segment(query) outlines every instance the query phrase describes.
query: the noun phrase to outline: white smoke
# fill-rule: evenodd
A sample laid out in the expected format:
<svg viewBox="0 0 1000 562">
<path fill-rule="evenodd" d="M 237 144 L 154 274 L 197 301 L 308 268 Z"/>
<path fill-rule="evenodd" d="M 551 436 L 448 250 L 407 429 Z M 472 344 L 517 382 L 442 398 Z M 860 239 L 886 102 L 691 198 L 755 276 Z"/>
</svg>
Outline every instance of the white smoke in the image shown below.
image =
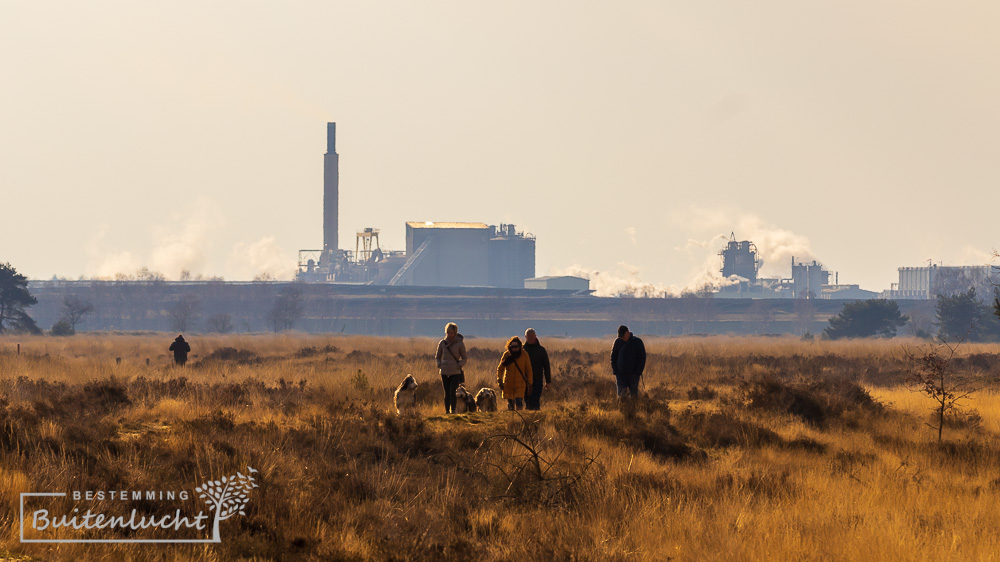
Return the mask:
<svg viewBox="0 0 1000 562">
<path fill-rule="evenodd" d="M 99 278 L 112 278 L 119 275 L 132 275 L 144 267 L 169 279 L 179 279 L 185 271 L 193 275 L 202 274 L 208 262 L 207 252 L 215 231 L 223 226 L 221 214 L 213 203 L 205 198 L 199 198 L 188 207 L 193 213 L 185 216 L 176 215 L 162 223 L 151 225 L 152 249 L 142 257 L 130 251 L 107 248 L 106 240 L 110 227 L 106 223 L 99 226 L 86 245 L 88 260 L 86 272 L 89 276 Z"/>
<path fill-rule="evenodd" d="M 104 241 L 110 229 L 109 225 L 105 223 L 99 225 L 94 233 L 88 240 L 85 246 L 85 252 L 88 258 L 88 265 L 85 272 L 89 277 L 111 278 L 120 273 L 130 273 L 136 271 L 141 266 L 140 261 L 128 251 L 104 251 Z"/>
<path fill-rule="evenodd" d="M 638 244 L 637 235 L 637 231 L 635 227 L 629 227 L 624 230 L 629 238 L 630 242 L 634 245 Z"/>
<path fill-rule="evenodd" d="M 640 275 L 640 268 L 623 262 L 618 262 L 618 269 L 611 271 L 601 271 L 578 265 L 553 269 L 551 275 L 570 275 L 588 278 L 596 296 L 672 297 L 709 290 L 715 290 L 739 283 L 742 279 L 736 276 L 722 278 L 720 253 L 730 239 L 730 233 L 735 233 L 737 241 L 750 240 L 756 245 L 761 265 L 759 277 L 789 277 L 791 273 L 790 263 L 793 256 L 799 261 L 810 261 L 816 259 L 806 237 L 773 225 L 754 215 L 729 213 L 717 210 L 693 209 L 671 219 L 688 231 L 690 236 L 683 245 L 675 247 L 675 251 L 689 256 L 699 263 L 693 270 L 684 286 L 668 285 L 644 281 Z M 624 232 L 631 237 L 635 236 L 635 227 L 630 227 Z"/>
<path fill-rule="evenodd" d="M 993 251 L 986 251 L 980 248 L 969 246 L 963 247 L 959 256 L 959 264 L 995 265 L 995 256 Z"/>
<path fill-rule="evenodd" d="M 203 273 L 208 260 L 205 252 L 209 245 L 212 231 L 220 227 L 220 215 L 207 200 L 200 199 L 192 207 L 194 214 L 190 216 L 180 225 L 154 225 L 153 232 L 155 246 L 150 255 L 150 267 L 155 271 L 162 272 L 169 279 L 177 279 L 186 271 L 194 274 Z"/>
<path fill-rule="evenodd" d="M 88 268 L 88 275 L 92 277 L 106 279 L 114 278 L 118 274 L 125 274 L 132 273 L 140 269 L 140 262 L 130 252 L 124 251 L 122 252 L 115 252 L 104 255 L 96 266 Z"/>
<path fill-rule="evenodd" d="M 797 262 L 817 260 L 807 237 L 776 226 L 756 215 L 715 209 L 693 208 L 675 217 L 675 221 L 690 232 L 702 235 L 705 242 L 692 238 L 683 246 L 674 249 L 694 255 L 699 249 L 707 254 L 699 271 L 692 279 L 693 284 L 711 283 L 717 286 L 732 284 L 735 280 L 724 280 L 721 275 L 721 259 L 718 255 L 733 234 L 737 241 L 749 240 L 756 245 L 760 262 L 759 277 L 789 277 L 791 273 L 791 260 L 794 256 Z"/>
<path fill-rule="evenodd" d="M 651 298 L 656 297 L 673 296 L 680 293 L 676 287 L 651 283 L 643 281 L 639 278 L 640 269 L 625 262 L 618 262 L 619 270 L 610 272 L 591 269 L 578 265 L 573 265 L 563 268 L 553 268 L 551 275 L 566 275 L 586 278 L 590 280 L 590 287 L 596 296 L 607 297 L 627 296 Z"/>
<path fill-rule="evenodd" d="M 279 280 L 289 280 L 294 276 L 297 266 L 296 260 L 291 258 L 291 254 L 278 245 L 274 237 L 265 237 L 251 243 L 240 242 L 235 245 L 230 255 L 227 269 L 232 272 L 236 272 L 239 279 L 250 279 L 260 276 L 266 276 Z"/>
<path fill-rule="evenodd" d="M 757 245 L 761 263 L 761 276 L 768 277 L 791 276 L 791 258 L 795 258 L 797 262 L 802 262 L 816 260 L 807 238 L 787 230 L 762 228 L 760 229 L 747 229 L 748 233 L 746 239 L 753 241 Z"/>
<path fill-rule="evenodd" d="M 674 250 L 689 253 L 707 249 L 712 249 L 725 243 L 728 238 L 727 236 L 720 234 L 709 240 L 697 240 L 690 238 L 687 241 L 684 246 L 675 247 Z"/>
<path fill-rule="evenodd" d="M 739 283 L 743 279 L 735 275 L 728 278 L 723 278 L 721 274 L 721 259 L 717 254 L 714 247 L 709 246 L 705 248 L 708 250 L 701 265 L 691 277 L 681 292 L 697 292 L 707 288 L 714 290 Z"/>
</svg>

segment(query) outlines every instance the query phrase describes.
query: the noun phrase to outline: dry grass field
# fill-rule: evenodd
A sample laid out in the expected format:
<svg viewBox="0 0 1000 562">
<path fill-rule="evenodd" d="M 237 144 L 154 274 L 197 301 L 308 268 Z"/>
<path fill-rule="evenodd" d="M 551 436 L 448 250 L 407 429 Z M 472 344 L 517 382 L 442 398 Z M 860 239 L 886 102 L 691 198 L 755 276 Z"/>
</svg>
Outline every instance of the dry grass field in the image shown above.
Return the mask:
<svg viewBox="0 0 1000 562">
<path fill-rule="evenodd" d="M 916 340 L 833 342 L 772 338 L 649 339 L 645 398 L 622 406 L 614 398 L 606 341 L 541 339 L 551 355 L 555 379 L 540 412 L 443 415 L 440 380 L 433 365 L 434 340 L 292 335 L 190 336 L 194 355 L 185 368 L 172 367 L 166 353 L 170 335 L 107 335 L 0 339 L 0 556 L 17 559 L 202 560 L 266 559 L 591 560 L 989 560 L 1000 553 L 1000 386 L 993 383 L 1000 366 L 998 345 L 965 345 L 952 368 L 986 376 L 960 415 L 950 416 L 941 445 L 930 426 L 932 401 L 905 386 L 904 346 L 920 351 Z M 185 489 L 249 466 L 260 472 L 245 514 L 222 522 L 220 544 L 32 544 L 19 542 L 19 494 L 34 491 Z M 491 386 L 502 341 L 470 338 L 467 387 Z M 420 416 L 398 418 L 391 406 L 392 390 L 408 372 L 419 380 Z M 63 529 L 61 538 L 150 538 L 153 531 L 117 532 Z M 122 502 L 89 502 L 86 507 L 114 513 Z M 155 514 L 165 509 L 159 502 L 142 501 L 138 510 Z M 181 506 L 197 512 L 196 497 Z"/>
</svg>

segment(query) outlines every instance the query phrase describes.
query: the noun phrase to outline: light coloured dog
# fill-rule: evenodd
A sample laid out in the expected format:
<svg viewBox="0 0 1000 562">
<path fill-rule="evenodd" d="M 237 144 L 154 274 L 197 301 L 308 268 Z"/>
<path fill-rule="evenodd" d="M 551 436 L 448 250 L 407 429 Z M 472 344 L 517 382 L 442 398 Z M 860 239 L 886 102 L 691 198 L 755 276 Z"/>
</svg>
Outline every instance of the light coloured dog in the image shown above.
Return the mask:
<svg viewBox="0 0 1000 562">
<path fill-rule="evenodd" d="M 403 415 L 416 412 L 416 389 L 418 385 L 412 374 L 408 374 L 396 390 L 394 394 L 394 403 L 398 415 Z"/>
<path fill-rule="evenodd" d="M 497 412 L 497 397 L 495 391 L 489 388 L 483 388 L 475 395 L 475 402 L 480 411 L 489 412 Z"/>
<path fill-rule="evenodd" d="M 456 391 L 456 413 L 475 412 L 477 409 L 477 403 L 473 396 L 465 389 L 464 385 L 460 385 Z"/>
</svg>

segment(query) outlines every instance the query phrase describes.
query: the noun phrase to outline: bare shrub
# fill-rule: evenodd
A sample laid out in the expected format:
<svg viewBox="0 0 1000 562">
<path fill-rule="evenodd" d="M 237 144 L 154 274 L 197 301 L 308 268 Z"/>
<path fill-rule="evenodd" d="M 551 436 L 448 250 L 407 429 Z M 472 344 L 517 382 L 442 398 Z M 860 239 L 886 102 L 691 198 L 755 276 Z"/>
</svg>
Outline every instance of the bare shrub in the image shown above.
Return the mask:
<svg viewBox="0 0 1000 562">
<path fill-rule="evenodd" d="M 479 470 L 492 482 L 498 482 L 502 489 L 495 492 L 494 498 L 547 506 L 563 504 L 572 502 L 596 459 L 589 456 L 575 462 L 565 455 L 567 444 L 558 442 L 541 428 L 541 418 L 524 416 L 518 412 L 517 417 L 509 420 L 504 429 L 485 438 L 475 453 Z"/>
<path fill-rule="evenodd" d="M 599 435 L 621 444 L 646 451 L 658 457 L 679 460 L 700 456 L 683 438 L 674 427 L 670 425 L 670 410 L 666 403 L 642 397 L 636 400 L 623 401 L 621 417 L 606 415 L 603 410 L 592 411 L 585 406 L 577 409 L 561 408 L 554 417 L 555 426 L 562 433 L 585 435 Z"/>
<path fill-rule="evenodd" d="M 327 345 L 322 347 L 309 346 L 300 348 L 294 353 L 294 357 L 299 358 L 305 358 L 312 357 L 317 355 L 326 354 L 338 353 L 341 351 L 338 347 L 331 345 Z"/>
<path fill-rule="evenodd" d="M 915 390 L 931 398 L 934 403 L 934 421 L 926 425 L 937 431 L 938 442 L 942 442 L 943 430 L 947 422 L 946 418 L 951 414 L 953 418 L 960 420 L 963 416 L 960 405 L 980 387 L 981 382 L 979 378 L 958 367 L 954 361 L 960 344 L 945 343 L 929 346 L 918 352 L 904 349 L 904 355 L 909 364 L 907 380 Z"/>
<path fill-rule="evenodd" d="M 700 388 L 696 385 L 687 391 L 688 400 L 711 400 L 719 396 L 716 390 L 706 385 Z"/>
<path fill-rule="evenodd" d="M 214 350 L 197 363 L 195 366 L 216 362 L 231 362 L 243 365 L 260 364 L 262 359 L 255 353 L 251 351 L 238 349 L 233 347 L 222 347 Z"/>
<path fill-rule="evenodd" d="M 830 419 L 840 418 L 847 412 L 863 411 L 868 414 L 879 413 L 884 408 L 875 401 L 867 391 L 859 385 L 846 379 L 822 379 L 809 382 L 784 382 L 772 377 L 766 377 L 755 381 L 743 383 L 739 389 L 738 398 L 747 408 L 791 414 L 814 426 L 824 427 Z"/>
<path fill-rule="evenodd" d="M 729 447 L 733 446 L 752 447 L 759 447 L 765 445 L 782 443 L 781 437 L 773 431 L 757 424 L 739 419 L 727 412 L 708 412 L 698 411 L 692 408 L 687 408 L 678 416 L 677 426 L 685 435 L 693 438 L 699 445 L 707 447 Z"/>
<path fill-rule="evenodd" d="M 359 368 L 351 378 L 350 383 L 354 389 L 362 392 L 369 393 L 373 391 L 373 388 L 366 374 Z"/>
<path fill-rule="evenodd" d="M 803 388 L 785 383 L 773 378 L 766 378 L 750 383 L 745 383 L 741 388 L 742 399 L 747 408 L 777 412 L 783 412 L 796 416 L 809 423 L 820 427 L 825 423 L 827 415 L 822 406 L 813 394 Z"/>
</svg>

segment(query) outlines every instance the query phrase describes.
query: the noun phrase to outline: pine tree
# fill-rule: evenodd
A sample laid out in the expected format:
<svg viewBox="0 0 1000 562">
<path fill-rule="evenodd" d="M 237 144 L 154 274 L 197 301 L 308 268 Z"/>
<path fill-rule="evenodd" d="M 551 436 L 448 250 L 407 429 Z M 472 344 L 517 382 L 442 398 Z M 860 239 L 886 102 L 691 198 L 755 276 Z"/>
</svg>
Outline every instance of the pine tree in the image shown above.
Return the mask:
<svg viewBox="0 0 1000 562">
<path fill-rule="evenodd" d="M 41 332 L 32 318 L 25 312 L 25 308 L 37 304 L 37 300 L 30 293 L 27 288 L 28 282 L 25 276 L 20 274 L 8 263 L 2 263 L 0 267 L 0 334 L 10 331 L 19 332 L 28 332 L 34 334 L 40 334 Z"/>
<path fill-rule="evenodd" d="M 886 300 L 873 299 L 845 304 L 838 316 L 829 319 L 829 326 L 824 330 L 824 334 L 827 338 L 832 339 L 866 337 L 891 337 L 895 336 L 897 328 L 903 326 L 908 320 L 907 316 L 902 316 L 896 302 Z"/>
</svg>

